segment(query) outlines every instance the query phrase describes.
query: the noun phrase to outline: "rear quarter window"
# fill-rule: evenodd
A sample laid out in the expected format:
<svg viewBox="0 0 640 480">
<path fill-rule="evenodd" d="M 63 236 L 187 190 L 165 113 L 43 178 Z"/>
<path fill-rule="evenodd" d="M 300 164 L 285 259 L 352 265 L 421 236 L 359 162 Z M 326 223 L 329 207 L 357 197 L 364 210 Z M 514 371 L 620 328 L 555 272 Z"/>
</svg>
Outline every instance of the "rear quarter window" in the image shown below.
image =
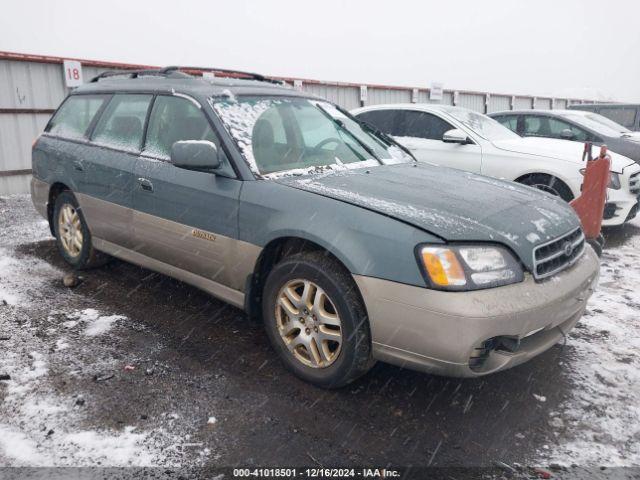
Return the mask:
<svg viewBox="0 0 640 480">
<path fill-rule="evenodd" d="M 76 139 L 83 139 L 93 119 L 107 99 L 108 95 L 75 95 L 68 98 L 57 111 L 49 123 L 46 131 L 51 134 L 62 137 Z"/>
<path fill-rule="evenodd" d="M 107 146 L 126 151 L 139 152 L 142 145 L 144 126 L 148 109 L 153 95 L 141 94 L 118 94 L 113 97 L 97 124 L 92 136 L 92 141 L 97 144 Z"/>
</svg>

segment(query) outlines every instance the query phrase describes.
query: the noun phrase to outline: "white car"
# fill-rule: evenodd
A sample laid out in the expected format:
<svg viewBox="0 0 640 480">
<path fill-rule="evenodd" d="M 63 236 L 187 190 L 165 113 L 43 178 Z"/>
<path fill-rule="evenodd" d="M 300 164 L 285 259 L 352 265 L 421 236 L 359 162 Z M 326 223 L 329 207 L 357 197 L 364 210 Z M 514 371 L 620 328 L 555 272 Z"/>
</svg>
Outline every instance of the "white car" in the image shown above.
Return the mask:
<svg viewBox="0 0 640 480">
<path fill-rule="evenodd" d="M 487 116 L 461 107 L 427 104 L 388 104 L 359 108 L 351 112 L 355 117 L 392 136 L 400 143 L 409 149 L 418 160 L 517 182 L 539 188 L 569 201 L 580 195 L 585 164 L 582 160 L 583 144 L 565 140 L 542 138 L 523 138 Z M 633 218 L 638 210 L 638 197 L 640 193 L 640 166 L 627 157 L 611 152 L 611 177 L 604 214 L 603 225 L 608 226 L 620 225 Z M 594 146 L 594 156 L 599 152 L 599 148 Z"/>
</svg>

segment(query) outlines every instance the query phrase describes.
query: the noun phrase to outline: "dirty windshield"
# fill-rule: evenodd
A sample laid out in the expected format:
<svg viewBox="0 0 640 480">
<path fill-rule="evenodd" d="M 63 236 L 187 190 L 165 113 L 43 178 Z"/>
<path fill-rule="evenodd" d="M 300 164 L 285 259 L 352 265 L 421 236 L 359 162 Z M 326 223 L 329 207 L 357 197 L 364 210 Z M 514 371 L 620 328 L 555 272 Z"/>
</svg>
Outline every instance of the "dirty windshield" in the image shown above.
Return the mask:
<svg viewBox="0 0 640 480">
<path fill-rule="evenodd" d="M 222 99 L 212 99 L 211 105 L 239 146 L 253 172 L 260 176 L 271 175 L 304 174 L 336 169 L 367 167 L 413 160 L 408 155 L 390 141 L 367 131 L 357 122 L 340 111 L 330 103 L 303 98 L 281 97 L 244 97 L 234 98 L 226 97 Z"/>
</svg>

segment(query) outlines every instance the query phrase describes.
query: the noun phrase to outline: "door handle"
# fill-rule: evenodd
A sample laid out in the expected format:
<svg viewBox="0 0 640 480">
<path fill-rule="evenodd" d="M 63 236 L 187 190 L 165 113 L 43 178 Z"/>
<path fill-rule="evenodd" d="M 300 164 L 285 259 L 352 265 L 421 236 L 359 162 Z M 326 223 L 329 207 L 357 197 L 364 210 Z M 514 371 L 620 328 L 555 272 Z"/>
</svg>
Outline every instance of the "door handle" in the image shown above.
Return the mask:
<svg viewBox="0 0 640 480">
<path fill-rule="evenodd" d="M 74 161 L 73 164 L 74 169 L 81 172 L 84 171 L 83 165 L 81 161 Z"/>
<path fill-rule="evenodd" d="M 146 191 L 153 192 L 153 186 L 152 182 L 147 179 L 143 178 L 138 178 L 138 182 L 141 188 Z"/>
</svg>

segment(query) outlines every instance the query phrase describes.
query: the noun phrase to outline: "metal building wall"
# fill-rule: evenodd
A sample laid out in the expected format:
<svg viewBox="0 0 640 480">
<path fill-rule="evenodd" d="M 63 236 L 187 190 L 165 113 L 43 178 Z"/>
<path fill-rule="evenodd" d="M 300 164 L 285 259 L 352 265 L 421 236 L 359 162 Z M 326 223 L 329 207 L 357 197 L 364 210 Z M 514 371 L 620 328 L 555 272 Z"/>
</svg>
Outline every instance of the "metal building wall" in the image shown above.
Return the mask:
<svg viewBox="0 0 640 480">
<path fill-rule="evenodd" d="M 325 85 L 318 83 L 308 83 L 303 85 L 303 91 L 305 91 L 324 98 L 337 104 L 348 110 L 359 107 L 360 105 L 360 92 L 358 87 L 348 87 L 337 85 Z"/>
<path fill-rule="evenodd" d="M 62 58 L 4 52 L 0 52 L 0 194 L 21 193 L 27 192 L 30 176 L 32 143 L 42 131 L 50 116 L 68 92 L 63 77 Z M 360 84 L 288 78 L 281 78 L 292 85 L 301 82 L 301 89 L 332 101 L 349 110 L 364 105 L 387 103 L 410 103 L 413 99 L 413 88 L 378 85 L 367 85 L 367 99 L 361 103 Z M 420 88 L 416 97 L 419 103 L 437 103 L 453 105 L 455 97 L 457 105 L 481 112 L 489 112 L 510 109 L 515 98 L 513 108 L 533 108 L 533 97 L 504 95 L 490 93 L 487 103 L 487 93 L 445 90 L 440 101 L 430 101 L 428 88 Z M 152 66 L 81 60 L 84 82 L 88 81 L 94 76 L 105 70 L 136 68 L 153 68 Z M 553 108 L 566 108 L 567 102 L 581 104 L 582 100 L 553 99 Z M 537 98 L 535 108 L 551 108 L 551 98 Z"/>
<path fill-rule="evenodd" d="M 545 109 L 547 110 L 552 108 L 552 100 L 549 98 L 536 98 L 535 101 L 535 108 L 538 109 Z"/>
<path fill-rule="evenodd" d="M 403 103 L 410 103 L 412 99 L 412 91 L 408 89 L 394 89 L 372 88 L 367 88 L 367 99 L 366 104 L 369 105 Z"/>
<path fill-rule="evenodd" d="M 485 112 L 485 106 L 486 96 L 483 94 L 469 93 L 459 92 L 458 99 L 456 105 L 457 106 L 466 108 L 480 112 Z"/>
<path fill-rule="evenodd" d="M 533 107 L 533 97 L 516 97 L 514 101 L 514 108 L 512 108 L 516 110 L 523 109 L 532 109 Z"/>
<path fill-rule="evenodd" d="M 487 113 L 490 113 L 499 111 L 510 110 L 512 97 L 508 96 L 501 96 L 495 95 L 497 96 L 491 96 L 489 102 L 488 109 Z"/>
</svg>

